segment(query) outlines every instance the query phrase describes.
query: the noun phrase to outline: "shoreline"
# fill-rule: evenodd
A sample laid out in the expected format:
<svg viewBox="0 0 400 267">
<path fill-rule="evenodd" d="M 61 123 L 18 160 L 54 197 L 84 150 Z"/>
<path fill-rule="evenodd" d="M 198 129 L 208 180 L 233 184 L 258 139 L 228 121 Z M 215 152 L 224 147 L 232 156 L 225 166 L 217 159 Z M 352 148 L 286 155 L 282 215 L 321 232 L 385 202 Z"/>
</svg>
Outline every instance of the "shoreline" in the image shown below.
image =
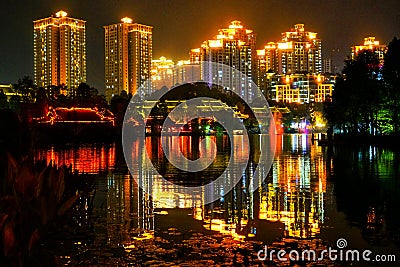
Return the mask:
<svg viewBox="0 0 400 267">
<path fill-rule="evenodd" d="M 390 148 L 396 150 L 400 150 L 400 141 L 399 143 L 400 136 L 379 136 L 357 135 L 352 135 L 334 134 L 331 140 L 327 139 L 323 140 L 315 140 L 323 146 L 369 146 L 374 146 L 386 148 Z"/>
</svg>

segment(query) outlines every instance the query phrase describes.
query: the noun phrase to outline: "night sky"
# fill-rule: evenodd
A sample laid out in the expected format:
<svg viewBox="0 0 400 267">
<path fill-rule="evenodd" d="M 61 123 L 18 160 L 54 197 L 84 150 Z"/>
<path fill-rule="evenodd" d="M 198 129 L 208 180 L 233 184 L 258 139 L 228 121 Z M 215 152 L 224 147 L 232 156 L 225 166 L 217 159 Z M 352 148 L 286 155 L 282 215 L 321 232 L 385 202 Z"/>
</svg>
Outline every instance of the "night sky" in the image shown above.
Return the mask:
<svg viewBox="0 0 400 267">
<path fill-rule="evenodd" d="M 104 62 L 103 56 L 104 40 L 103 25 L 119 22 L 122 17 L 129 16 L 137 22 L 153 26 L 153 59 L 163 55 L 174 60 L 187 59 L 190 48 L 199 47 L 203 40 L 214 38 L 219 28 L 225 28 L 233 20 L 241 20 L 245 27 L 253 29 L 257 36 L 257 48 L 261 49 L 268 41 L 279 41 L 281 32 L 289 30 L 296 23 L 306 23 L 306 30 L 315 31 L 323 41 L 323 57 L 328 57 L 331 53 L 335 65 L 341 65 L 351 46 L 362 43 L 365 36 L 375 36 L 383 43 L 387 43 L 395 36 L 400 37 L 400 0 L 375 1 L 371 0 L 284 0 L 250 0 L 240 1 L 218 0 L 148 0 L 144 1 L 102 0 L 71 0 L 67 1 L 51 0 L 36 1 L 28 0 L 1 0 L 0 7 L 1 32 L 0 51 L 0 84 L 13 83 L 20 77 L 26 75 L 33 76 L 33 20 L 46 17 L 61 9 L 66 10 L 71 17 L 87 20 L 87 73 L 88 83 L 103 92 Z"/>
</svg>

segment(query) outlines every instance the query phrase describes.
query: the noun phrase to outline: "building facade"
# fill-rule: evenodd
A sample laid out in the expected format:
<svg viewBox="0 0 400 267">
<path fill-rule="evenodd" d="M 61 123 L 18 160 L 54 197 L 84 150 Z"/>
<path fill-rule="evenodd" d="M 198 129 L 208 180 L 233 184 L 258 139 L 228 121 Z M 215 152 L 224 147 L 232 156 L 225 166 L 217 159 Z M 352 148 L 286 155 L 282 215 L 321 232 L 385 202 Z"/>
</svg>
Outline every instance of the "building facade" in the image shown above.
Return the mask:
<svg viewBox="0 0 400 267">
<path fill-rule="evenodd" d="M 282 33 L 282 41 L 277 43 L 278 65 L 278 73 L 286 74 L 305 73 L 317 74 L 322 72 L 322 44 L 321 40 L 317 38 L 317 33 L 305 31 L 304 24 L 296 24 L 294 29 L 291 31 Z"/>
<path fill-rule="evenodd" d="M 81 82 L 86 82 L 86 21 L 69 17 L 65 11 L 60 11 L 50 17 L 34 21 L 34 82 L 39 87 L 47 87 L 51 85 L 64 85 L 70 90 L 78 87 Z"/>
<path fill-rule="evenodd" d="M 104 26 L 105 34 L 105 84 L 106 98 L 109 102 L 114 95 L 120 94 L 124 90 L 134 96 L 137 92 L 143 96 L 151 93 L 151 84 L 150 80 L 151 76 L 152 44 L 152 27 L 143 24 L 133 23 L 132 19 L 125 17 L 120 23 Z"/>
<path fill-rule="evenodd" d="M 266 71 L 270 70 L 275 73 L 282 74 L 308 73 L 317 74 L 322 72 L 322 41 L 317 38 L 317 33 L 306 31 L 303 24 L 296 24 L 294 29 L 290 31 L 282 33 L 282 39 L 277 42 L 270 42 L 262 49 L 257 51 L 258 59 L 257 57 L 258 64 L 265 64 Z"/>
<path fill-rule="evenodd" d="M 199 63 L 197 62 L 193 63 L 189 60 L 179 60 L 175 66 L 174 73 L 174 85 L 178 85 L 190 82 L 199 81 L 201 80 L 201 68 Z"/>
<path fill-rule="evenodd" d="M 332 59 L 323 59 L 322 64 L 322 73 L 327 74 L 333 73 L 332 70 Z"/>
<path fill-rule="evenodd" d="M 191 49 L 190 54 L 190 62 L 194 64 L 199 63 L 201 60 L 201 49 L 199 48 L 195 48 L 197 49 Z"/>
<path fill-rule="evenodd" d="M 381 65 L 383 65 L 384 61 L 384 56 L 387 51 L 387 46 L 385 45 L 381 45 L 379 41 L 374 37 L 366 37 L 365 39 L 364 37 L 364 42 L 362 45 L 358 45 L 351 47 L 351 58 L 354 60 L 357 55 L 362 51 L 365 50 L 369 50 L 374 51 L 378 58 Z"/>
<path fill-rule="evenodd" d="M 275 75 L 270 78 L 269 83 L 269 99 L 279 102 L 294 103 L 302 103 L 321 102 L 330 101 L 334 87 L 335 77 L 330 75 L 310 74 L 294 74 L 290 75 Z"/>
<path fill-rule="evenodd" d="M 175 65 L 173 61 L 172 60 L 162 56 L 158 59 L 152 60 L 151 78 L 152 82 L 152 87 L 153 91 L 160 89 L 165 86 L 169 89 L 170 88 L 174 85 L 173 74 L 174 69 Z"/>
<path fill-rule="evenodd" d="M 234 91 L 247 101 L 251 102 L 254 97 L 252 87 L 252 82 L 256 80 L 257 73 L 256 72 L 256 36 L 253 31 L 245 28 L 240 21 L 232 21 L 228 28 L 219 30 L 216 38 L 204 41 L 201 48 L 192 49 L 190 55 L 191 62 L 195 63 L 199 61 L 203 62 L 201 65 L 201 71 L 202 79 L 219 85 L 225 85 L 225 89 Z M 241 72 L 241 77 L 235 77 L 235 71 L 232 71 L 229 67 Z"/>
<path fill-rule="evenodd" d="M 308 31 L 305 30 L 304 24 L 296 24 L 292 30 L 287 32 L 283 32 L 281 40 L 277 42 L 268 42 L 266 46 L 262 49 L 257 51 L 257 84 L 261 90 L 266 91 L 266 86 L 268 81 L 268 77 L 272 73 L 280 75 L 305 74 L 318 74 L 322 73 L 323 64 L 322 63 L 322 41 L 317 38 L 317 33 Z"/>
<path fill-rule="evenodd" d="M 155 91 L 160 89 L 165 86 L 169 89 L 175 86 L 183 84 L 201 80 L 200 66 L 199 62 L 195 63 L 191 62 L 191 60 L 180 60 L 175 64 L 172 60 L 161 57 L 157 60 L 152 60 L 152 90 Z"/>
</svg>

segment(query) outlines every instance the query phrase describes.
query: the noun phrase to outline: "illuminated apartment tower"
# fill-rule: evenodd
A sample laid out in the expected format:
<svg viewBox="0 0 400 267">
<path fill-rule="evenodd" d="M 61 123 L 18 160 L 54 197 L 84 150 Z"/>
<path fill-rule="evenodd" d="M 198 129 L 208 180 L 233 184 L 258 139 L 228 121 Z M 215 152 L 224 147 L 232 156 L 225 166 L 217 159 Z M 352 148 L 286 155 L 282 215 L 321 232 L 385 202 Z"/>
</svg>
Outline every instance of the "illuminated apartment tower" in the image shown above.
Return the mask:
<svg viewBox="0 0 400 267">
<path fill-rule="evenodd" d="M 267 93 L 267 89 L 270 78 L 275 72 L 275 66 L 277 66 L 276 48 L 277 46 L 275 42 L 270 42 L 261 50 L 257 50 L 257 55 L 256 68 L 257 74 L 256 79 L 256 83 L 265 96 Z"/>
<path fill-rule="evenodd" d="M 201 80 L 201 74 L 199 61 L 185 60 L 179 60 L 175 66 L 174 73 L 174 85 L 187 83 L 188 82 L 198 81 Z"/>
<path fill-rule="evenodd" d="M 250 101 L 254 98 L 251 88 L 251 82 L 256 76 L 256 37 L 252 30 L 244 28 L 240 21 L 232 21 L 227 29 L 220 29 L 218 34 L 215 39 L 204 41 L 200 49 L 200 57 L 201 61 L 213 62 L 223 64 L 233 68 L 244 74 L 244 77 L 241 77 L 240 81 L 234 77 L 234 73 L 228 71 L 227 69 L 213 70 L 202 71 L 204 81 L 205 80 L 211 80 L 215 84 L 227 84 L 226 89 L 235 91 L 244 99 Z M 195 49 L 191 51 L 191 59 L 194 63 L 199 50 Z M 213 77 L 207 77 L 208 73 L 212 73 Z"/>
<path fill-rule="evenodd" d="M 327 74 L 332 73 L 332 59 L 323 59 L 322 62 L 322 73 Z"/>
<path fill-rule="evenodd" d="M 124 90 L 134 95 L 143 84 L 143 90 L 139 91 L 141 95 L 151 93 L 151 87 L 150 80 L 151 74 L 152 46 L 152 27 L 132 22 L 132 19 L 124 17 L 120 23 L 104 26 L 105 32 L 105 85 L 106 97 L 108 101 L 115 95 Z"/>
<path fill-rule="evenodd" d="M 191 49 L 190 54 L 190 63 L 195 64 L 195 63 L 199 63 L 201 60 L 201 49 L 199 48 L 195 48 L 197 49 Z"/>
<path fill-rule="evenodd" d="M 282 33 L 282 42 L 278 42 L 278 69 L 281 73 L 290 74 L 301 72 L 314 74 L 322 72 L 322 62 L 321 51 L 322 49 L 321 40 L 316 38 L 317 33 L 311 32 L 306 32 L 304 28 L 304 24 L 296 24 L 294 30 L 288 32 Z"/>
<path fill-rule="evenodd" d="M 52 85 L 64 85 L 69 89 L 77 88 L 79 84 L 86 81 L 86 38 L 85 21 L 78 19 L 67 17 L 67 13 L 63 11 L 59 11 L 54 15 L 48 18 L 41 19 L 34 21 L 34 80 L 36 85 L 40 87 L 46 87 Z"/>
<path fill-rule="evenodd" d="M 152 60 L 152 71 L 151 69 L 152 77 L 151 76 L 152 84 L 152 90 L 155 91 L 161 89 L 165 86 L 169 89 L 175 86 L 195 81 L 201 80 L 200 70 L 200 66 L 199 61 L 192 63 L 191 60 L 180 60 L 175 64 L 172 60 L 161 57 L 157 60 Z"/>
<path fill-rule="evenodd" d="M 260 56 L 264 55 L 264 58 L 261 57 L 267 64 L 266 69 L 270 69 L 274 72 L 280 74 L 287 74 L 304 73 L 317 74 L 322 72 L 322 44 L 321 40 L 317 38 L 317 33 L 305 31 L 304 24 L 296 24 L 294 29 L 290 31 L 282 33 L 282 40 L 276 43 L 272 42 L 268 43 L 263 50 L 258 50 L 259 60 Z"/>
<path fill-rule="evenodd" d="M 385 45 L 381 45 L 379 41 L 377 41 L 375 37 L 366 37 L 368 38 L 364 38 L 364 44 L 351 47 L 351 55 L 352 59 L 355 59 L 356 55 L 360 53 L 361 51 L 366 50 L 370 50 L 374 51 L 377 56 L 379 60 L 381 65 L 383 65 L 384 61 L 384 56 L 387 50 L 387 46 Z"/>
<path fill-rule="evenodd" d="M 156 60 L 152 60 L 151 77 L 152 83 L 152 87 L 153 91 L 158 90 L 165 86 L 169 89 L 170 88 L 174 85 L 173 76 L 173 72 L 175 64 L 174 63 L 171 59 L 167 59 L 166 57 L 160 57 L 160 58 Z"/>
</svg>

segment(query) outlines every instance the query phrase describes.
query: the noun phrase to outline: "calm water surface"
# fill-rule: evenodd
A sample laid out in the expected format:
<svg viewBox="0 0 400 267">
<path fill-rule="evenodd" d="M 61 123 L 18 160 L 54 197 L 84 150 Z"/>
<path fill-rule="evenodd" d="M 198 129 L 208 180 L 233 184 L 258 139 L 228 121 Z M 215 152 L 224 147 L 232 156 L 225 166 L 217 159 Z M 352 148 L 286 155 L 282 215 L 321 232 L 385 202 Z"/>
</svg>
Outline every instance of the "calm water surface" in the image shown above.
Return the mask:
<svg viewBox="0 0 400 267">
<path fill-rule="evenodd" d="M 387 149 L 372 147 L 350 148 L 342 147 L 328 148 L 313 144 L 310 135 L 281 135 L 277 137 L 276 153 L 271 171 L 263 170 L 267 178 L 252 195 L 247 190 L 259 155 L 258 149 L 263 141 L 263 136 L 253 136 L 251 148 L 240 146 L 240 135 L 231 142 L 225 137 L 205 137 L 217 144 L 218 150 L 212 168 L 198 176 L 181 173 L 171 166 L 162 154 L 160 138 L 149 137 L 143 145 L 134 142 L 132 146 L 132 161 L 136 169 L 141 171 L 140 164 L 145 164 L 139 153 L 139 149 L 146 149 L 158 171 L 168 178 L 171 183 L 164 183 L 156 172 L 134 172 L 130 175 L 125 163 L 121 146 L 117 144 L 51 146 L 35 150 L 35 160 L 51 160 L 57 164 L 66 164 L 83 174 L 96 176 L 96 189 L 91 197 L 83 199 L 74 219 L 76 227 L 54 237 L 43 245 L 66 265 L 134 265 L 148 265 L 169 266 L 173 263 L 183 266 L 225 264 L 263 264 L 267 265 L 273 262 L 254 262 L 258 250 L 265 244 L 277 248 L 318 248 L 335 247 L 337 238 L 347 239 L 347 248 L 364 250 L 368 248 L 375 253 L 395 254 L 400 262 L 400 160 L 399 153 Z M 194 198 L 178 192 L 170 193 L 174 184 L 205 182 L 222 174 L 229 159 L 231 146 L 238 153 L 250 152 L 250 162 L 238 185 L 220 200 L 204 206 L 202 192 Z M 172 148 L 193 160 L 200 156 L 193 137 L 168 137 Z M 145 193 L 138 187 L 135 179 L 141 181 L 151 181 L 152 197 Z"/>
</svg>

